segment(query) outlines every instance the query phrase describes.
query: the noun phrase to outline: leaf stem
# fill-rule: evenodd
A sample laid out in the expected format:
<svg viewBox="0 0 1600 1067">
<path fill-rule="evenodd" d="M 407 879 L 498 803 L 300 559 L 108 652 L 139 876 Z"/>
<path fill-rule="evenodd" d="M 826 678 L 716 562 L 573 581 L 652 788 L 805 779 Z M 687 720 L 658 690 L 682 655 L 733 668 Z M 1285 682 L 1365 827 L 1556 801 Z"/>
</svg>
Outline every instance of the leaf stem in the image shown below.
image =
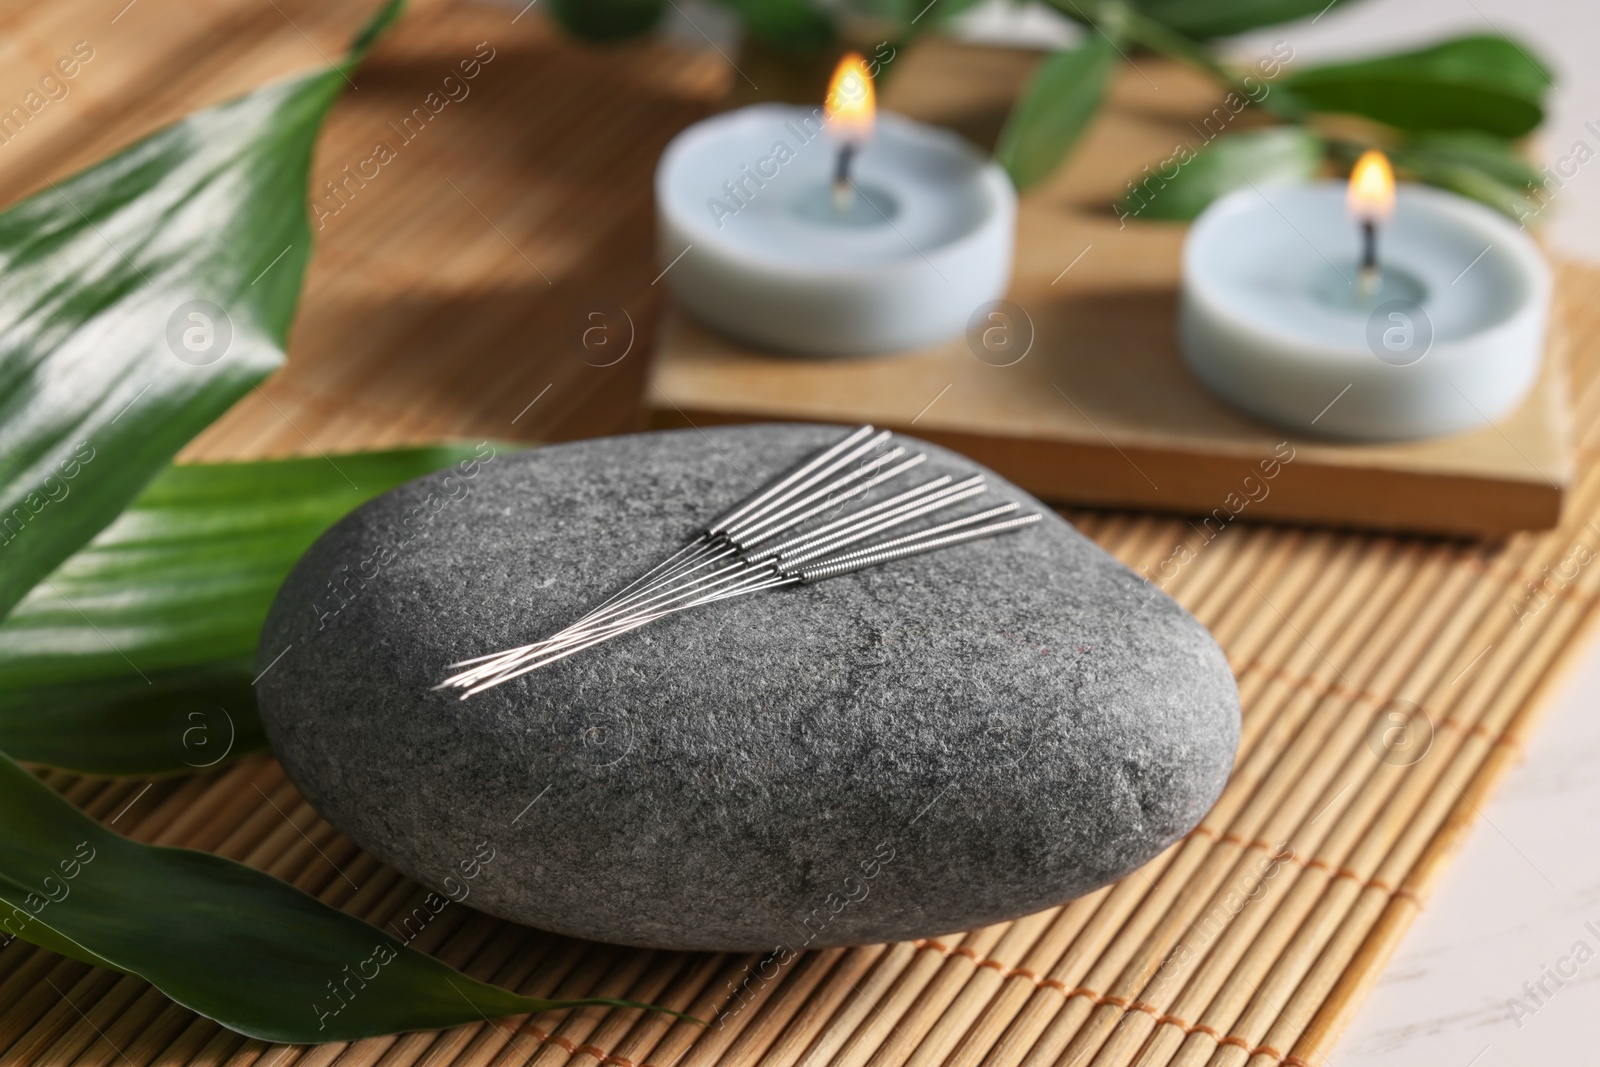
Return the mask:
<svg viewBox="0 0 1600 1067">
<path fill-rule="evenodd" d="M 1069 17 L 1107 34 L 1117 41 L 1136 44 L 1201 70 L 1230 90 L 1251 99 L 1256 99 L 1237 74 L 1217 59 L 1204 45 L 1170 29 L 1136 10 L 1122 0 L 1046 0 L 1050 5 Z M 1264 95 L 1257 103 L 1276 116 L 1289 121 L 1302 121 L 1307 110 L 1286 93 Z"/>
</svg>

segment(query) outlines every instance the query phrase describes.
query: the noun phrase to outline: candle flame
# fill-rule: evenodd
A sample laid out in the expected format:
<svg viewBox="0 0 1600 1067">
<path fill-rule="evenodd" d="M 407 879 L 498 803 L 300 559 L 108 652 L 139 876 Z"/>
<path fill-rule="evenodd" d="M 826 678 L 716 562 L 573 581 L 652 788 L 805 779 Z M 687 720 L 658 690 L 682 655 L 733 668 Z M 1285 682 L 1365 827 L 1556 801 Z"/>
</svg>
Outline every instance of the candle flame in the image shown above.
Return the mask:
<svg viewBox="0 0 1600 1067">
<path fill-rule="evenodd" d="M 1354 166 L 1349 180 L 1347 202 L 1351 215 L 1361 222 L 1378 222 L 1387 220 L 1392 214 L 1395 200 L 1395 180 L 1390 162 L 1381 151 L 1373 149 L 1363 153 Z"/>
<path fill-rule="evenodd" d="M 858 53 L 850 52 L 841 59 L 834 72 L 825 103 L 825 110 L 829 129 L 840 139 L 848 143 L 860 144 L 871 136 L 875 117 L 875 96 L 870 73 L 866 63 Z"/>
</svg>

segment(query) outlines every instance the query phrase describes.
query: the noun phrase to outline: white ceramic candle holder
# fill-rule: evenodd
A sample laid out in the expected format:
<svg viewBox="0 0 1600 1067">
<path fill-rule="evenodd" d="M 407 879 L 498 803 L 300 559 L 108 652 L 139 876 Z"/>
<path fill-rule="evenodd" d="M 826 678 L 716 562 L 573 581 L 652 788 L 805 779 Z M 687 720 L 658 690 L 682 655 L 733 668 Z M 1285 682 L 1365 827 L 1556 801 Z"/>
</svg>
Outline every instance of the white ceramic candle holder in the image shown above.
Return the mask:
<svg viewBox="0 0 1600 1067">
<path fill-rule="evenodd" d="M 675 298 L 696 316 L 729 335 L 766 348 L 823 357 L 900 351 L 932 345 L 960 334 L 976 308 L 1003 295 L 1010 280 L 1017 201 L 1006 173 L 951 132 L 880 112 L 873 137 L 857 152 L 852 173 L 854 201 L 842 209 L 832 198 L 836 150 L 825 132 L 821 109 L 758 104 L 708 119 L 684 131 L 667 147 L 656 173 L 660 261 Z"/>
<path fill-rule="evenodd" d="M 1213 203 L 1193 225 L 1184 248 L 1179 338 L 1190 368 L 1213 393 L 1249 413 L 1300 433 L 1353 440 L 1417 439 L 1480 428 L 1511 413 L 1526 397 L 1540 371 L 1551 298 L 1551 272 L 1532 240 L 1506 219 L 1482 205 L 1434 188 L 1400 186 L 1391 220 L 1379 233 L 1380 289 L 1364 296 L 1359 286 L 1360 230 L 1347 214 L 1345 184 L 1327 181 L 1304 186 L 1240 190 Z"/>
</svg>

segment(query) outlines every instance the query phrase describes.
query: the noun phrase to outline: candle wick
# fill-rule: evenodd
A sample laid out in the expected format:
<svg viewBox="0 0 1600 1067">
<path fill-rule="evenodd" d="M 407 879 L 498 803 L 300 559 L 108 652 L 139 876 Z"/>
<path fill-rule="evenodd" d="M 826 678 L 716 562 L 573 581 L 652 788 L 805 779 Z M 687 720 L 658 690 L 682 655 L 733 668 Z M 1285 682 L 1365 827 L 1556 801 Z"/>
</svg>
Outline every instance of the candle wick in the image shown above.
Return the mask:
<svg viewBox="0 0 1600 1067">
<path fill-rule="evenodd" d="M 1380 273 L 1377 252 L 1377 226 L 1374 220 L 1369 219 L 1362 222 L 1363 252 L 1360 272 L 1359 287 L 1363 296 L 1372 296 L 1378 291 L 1380 284 Z"/>
<path fill-rule="evenodd" d="M 836 210 L 841 214 L 847 214 L 854 203 L 854 187 L 850 178 L 850 172 L 857 146 L 851 142 L 845 142 L 840 146 L 836 159 L 835 175 L 833 185 L 833 196 Z"/>
</svg>

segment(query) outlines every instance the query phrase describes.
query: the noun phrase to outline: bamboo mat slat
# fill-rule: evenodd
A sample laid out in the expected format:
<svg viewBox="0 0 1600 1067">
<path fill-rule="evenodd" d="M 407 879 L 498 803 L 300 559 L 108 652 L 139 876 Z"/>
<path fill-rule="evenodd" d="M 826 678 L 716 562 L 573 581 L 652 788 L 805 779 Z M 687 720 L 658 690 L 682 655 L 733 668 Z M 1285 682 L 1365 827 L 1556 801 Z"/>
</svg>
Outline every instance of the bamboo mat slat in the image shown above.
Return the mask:
<svg viewBox="0 0 1600 1067">
<path fill-rule="evenodd" d="M 1523 746 L 1594 620 L 1600 568 L 1553 580 L 1545 570 L 1600 539 L 1600 483 L 1590 430 L 1561 527 L 1486 545 L 1233 524 L 1215 538 L 1178 518 L 1071 511 L 1081 529 L 1193 611 L 1219 637 L 1238 678 L 1245 713 L 1242 745 L 1230 786 L 1200 828 L 1124 881 L 1047 912 L 940 940 L 809 952 L 781 968 L 755 955 L 651 952 L 573 941 L 450 906 L 412 942 L 478 977 L 541 996 L 615 995 L 649 1000 L 715 1021 L 705 1028 L 659 1015 L 588 1009 L 331 1046 L 273 1046 L 240 1037 L 173 1005 L 145 984 L 14 942 L 0 951 L 0 1064 L 280 1067 L 1072 1067 L 1321 1064 Z M 413 10 L 335 111 L 313 164 L 313 196 L 393 129 L 458 60 L 486 41 L 496 52 L 471 89 L 322 226 L 287 367 L 190 447 L 190 459 L 300 453 L 460 436 L 558 439 L 635 426 L 645 353 L 659 307 L 651 245 L 650 168 L 671 133 L 716 106 L 732 76 L 723 60 L 655 45 L 576 51 L 512 7 L 433 3 Z M 181 114 L 336 53 L 364 5 L 212 1 L 180 7 L 77 0 L 5 11 L 0 100 L 24 92 L 33 68 L 87 37 L 97 50 L 66 100 L 52 104 L 0 153 L 0 196 L 8 202 Z M 254 755 L 230 767 L 154 785 L 43 773 L 72 802 L 138 840 L 209 849 L 263 869 L 403 937 L 425 892 L 357 848 L 308 808 L 270 756 Z M 1559 271 L 1579 427 L 1600 423 L 1600 272 L 1568 265 Z M 574 344 L 585 312 L 603 303 L 627 308 L 638 334 L 628 359 L 605 369 L 583 363 Z M 1415 762 L 1380 760 L 1370 738 L 1393 711 L 1433 739 Z M 1181 544 L 1193 555 L 1175 570 L 1168 564 Z"/>
</svg>

